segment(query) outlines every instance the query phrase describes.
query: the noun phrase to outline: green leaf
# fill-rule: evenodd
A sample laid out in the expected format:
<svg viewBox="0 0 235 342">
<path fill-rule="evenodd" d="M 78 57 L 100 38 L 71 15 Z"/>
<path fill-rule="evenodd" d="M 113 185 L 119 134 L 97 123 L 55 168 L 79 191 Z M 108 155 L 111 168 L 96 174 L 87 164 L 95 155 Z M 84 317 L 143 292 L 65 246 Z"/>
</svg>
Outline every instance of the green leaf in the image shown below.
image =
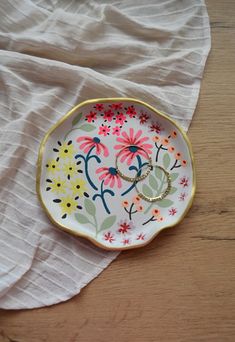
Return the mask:
<svg viewBox="0 0 235 342">
<path fill-rule="evenodd" d="M 163 165 L 166 170 L 169 166 L 170 164 L 170 157 L 168 153 L 165 153 L 163 157 Z"/>
<path fill-rule="evenodd" d="M 91 200 L 86 198 L 84 202 L 86 211 L 88 211 L 86 212 L 92 216 L 95 216 L 96 212 L 96 208 L 94 204 Z"/>
<path fill-rule="evenodd" d="M 170 194 L 174 194 L 177 190 L 177 188 L 175 187 L 171 187 L 171 189 L 169 193 Z"/>
<path fill-rule="evenodd" d="M 149 183 L 150 187 L 157 191 L 158 189 L 158 185 L 157 181 L 153 175 L 149 175 Z"/>
<path fill-rule="evenodd" d="M 82 116 L 82 113 L 80 113 L 73 119 L 72 124 L 72 126 L 76 125 L 80 120 Z"/>
<path fill-rule="evenodd" d="M 172 183 L 173 182 L 178 178 L 179 174 L 180 173 L 171 173 L 170 175 Z"/>
<path fill-rule="evenodd" d="M 163 174 L 164 174 L 162 170 L 157 167 L 155 167 L 155 176 L 160 180 L 162 180 Z"/>
<path fill-rule="evenodd" d="M 115 223 L 116 219 L 116 215 L 111 215 L 113 216 L 110 216 L 104 219 L 104 221 L 102 223 L 99 231 L 105 230 L 111 227 Z"/>
<path fill-rule="evenodd" d="M 90 222 L 88 218 L 84 215 L 79 213 L 76 213 L 75 216 L 76 220 L 80 223 L 83 224 L 88 223 Z"/>
<path fill-rule="evenodd" d="M 145 195 L 149 197 L 153 197 L 153 191 L 152 190 L 148 185 L 144 184 L 142 188 L 142 190 L 144 194 Z"/>
<path fill-rule="evenodd" d="M 164 199 L 158 202 L 157 203 L 158 206 L 164 208 L 171 206 L 174 202 L 172 200 L 166 199 Z"/>
<path fill-rule="evenodd" d="M 84 131 L 89 132 L 93 131 L 96 127 L 96 126 L 89 124 L 85 124 L 81 125 L 79 128 L 78 126 L 79 129 Z"/>
</svg>

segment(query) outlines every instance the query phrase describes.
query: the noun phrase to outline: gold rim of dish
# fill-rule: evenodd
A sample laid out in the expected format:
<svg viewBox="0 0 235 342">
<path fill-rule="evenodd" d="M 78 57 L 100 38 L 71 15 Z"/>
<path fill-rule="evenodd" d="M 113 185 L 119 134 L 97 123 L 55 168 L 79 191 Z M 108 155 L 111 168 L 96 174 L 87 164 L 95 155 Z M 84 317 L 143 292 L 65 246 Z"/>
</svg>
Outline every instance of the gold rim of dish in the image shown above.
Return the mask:
<svg viewBox="0 0 235 342">
<path fill-rule="evenodd" d="M 150 105 L 140 100 L 135 99 L 131 98 L 126 98 L 119 97 L 115 98 L 104 98 L 92 99 L 84 101 L 74 107 L 68 112 L 56 123 L 49 129 L 42 141 L 40 145 L 38 158 L 37 162 L 36 185 L 36 191 L 40 201 L 49 218 L 56 226 L 64 231 L 73 235 L 87 239 L 97 246 L 101 248 L 106 250 L 119 251 L 143 247 L 150 243 L 159 233 L 165 229 L 170 228 L 175 226 L 181 222 L 188 212 L 192 205 L 195 194 L 196 188 L 195 165 L 193 153 L 191 144 L 187 135 L 179 125 L 171 118 L 162 112 L 156 109 Z M 42 160 L 44 149 L 48 139 L 52 132 L 56 129 L 73 114 L 77 110 L 85 105 L 95 103 L 114 102 L 112 101 L 133 102 L 143 105 L 149 109 L 157 115 L 162 117 L 171 122 L 181 133 L 188 147 L 192 166 L 193 179 L 191 195 L 189 202 L 183 213 L 177 221 L 170 225 L 165 226 L 158 231 L 148 240 L 143 243 L 137 245 L 118 247 L 111 246 L 109 247 L 99 242 L 94 238 L 80 232 L 76 232 L 56 221 L 52 216 L 46 206 L 41 196 L 40 183 L 42 167 Z"/>
</svg>

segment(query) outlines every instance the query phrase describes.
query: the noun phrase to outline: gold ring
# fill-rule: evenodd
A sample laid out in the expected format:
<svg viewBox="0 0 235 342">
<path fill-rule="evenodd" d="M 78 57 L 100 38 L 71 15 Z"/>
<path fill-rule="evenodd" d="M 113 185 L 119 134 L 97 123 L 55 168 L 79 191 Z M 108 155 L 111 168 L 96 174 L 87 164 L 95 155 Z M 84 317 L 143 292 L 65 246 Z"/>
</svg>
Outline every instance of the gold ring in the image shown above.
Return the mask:
<svg viewBox="0 0 235 342">
<path fill-rule="evenodd" d="M 158 168 L 163 171 L 167 179 L 167 188 L 159 195 L 155 197 L 149 197 L 144 194 L 145 193 L 140 192 L 137 186 L 138 181 L 136 179 L 135 184 L 135 186 L 138 196 L 144 200 L 148 201 L 149 202 L 156 202 L 161 200 L 165 198 L 169 193 L 171 189 L 171 178 L 169 172 L 166 171 L 163 167 L 156 165 L 152 165 L 151 168 L 152 171 L 154 167 L 157 168 Z"/>
<path fill-rule="evenodd" d="M 116 156 L 116 170 L 119 176 L 125 180 L 131 182 L 137 182 L 147 177 L 151 170 L 152 166 L 152 160 L 148 153 L 142 148 L 138 146 L 134 145 L 128 145 L 130 146 L 126 146 L 120 150 Z M 118 163 L 119 158 L 123 152 L 127 149 L 129 149 L 130 155 L 131 157 L 131 153 L 133 156 L 130 158 L 134 158 L 135 155 L 138 155 L 137 151 L 140 150 L 144 153 L 148 161 L 148 165 L 143 165 L 147 167 L 147 169 L 145 173 L 141 175 L 139 175 L 139 171 L 140 172 L 142 168 L 139 168 L 135 177 L 131 177 L 127 176 L 121 171 L 120 171 Z"/>
</svg>

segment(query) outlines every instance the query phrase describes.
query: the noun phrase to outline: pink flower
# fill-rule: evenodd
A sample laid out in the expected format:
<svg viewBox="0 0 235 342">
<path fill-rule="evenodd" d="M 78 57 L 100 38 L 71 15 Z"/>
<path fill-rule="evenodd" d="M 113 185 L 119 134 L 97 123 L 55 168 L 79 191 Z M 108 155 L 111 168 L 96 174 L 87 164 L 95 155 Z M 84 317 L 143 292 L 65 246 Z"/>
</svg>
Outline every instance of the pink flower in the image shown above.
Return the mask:
<svg viewBox="0 0 235 342">
<path fill-rule="evenodd" d="M 141 233 L 139 235 L 138 233 L 136 240 L 145 240 L 145 234 Z"/>
<path fill-rule="evenodd" d="M 96 137 L 92 138 L 88 136 L 83 136 L 76 139 L 77 143 L 84 142 L 80 145 L 80 149 L 87 153 L 89 152 L 91 148 L 95 147 L 96 149 L 96 154 L 99 155 L 100 155 L 102 152 L 105 157 L 109 156 L 109 152 L 107 147 L 102 143 L 101 144 L 100 138 Z"/>
<path fill-rule="evenodd" d="M 104 234 L 104 240 L 109 241 L 111 244 L 114 240 L 115 242 L 114 234 L 110 233 L 112 232 L 108 232 Z"/>
<path fill-rule="evenodd" d="M 128 224 L 127 220 L 121 220 L 118 225 L 119 225 L 118 232 L 118 233 L 125 234 L 129 232 L 133 227 L 133 225 L 131 221 Z"/>
<path fill-rule="evenodd" d="M 90 123 L 91 122 L 93 122 L 97 119 L 96 112 L 89 111 L 91 112 L 85 116 L 87 121 Z"/>
<path fill-rule="evenodd" d="M 142 124 L 146 123 L 149 118 L 149 116 L 145 113 L 143 113 L 139 116 L 140 124 Z"/>
<path fill-rule="evenodd" d="M 120 113 L 116 115 L 116 118 L 115 123 L 118 124 L 123 125 L 124 123 L 125 121 L 126 123 L 126 116 L 122 113 Z"/>
<path fill-rule="evenodd" d="M 104 178 L 104 184 L 106 185 L 110 184 L 111 189 L 112 188 L 116 185 L 114 184 L 117 183 L 117 187 L 120 188 L 121 188 L 122 184 L 121 179 L 117 172 L 116 168 L 112 167 L 100 167 L 102 168 L 98 168 L 96 171 L 97 174 L 102 173 L 99 177 L 99 180 L 103 180 Z"/>
<path fill-rule="evenodd" d="M 110 104 L 111 109 L 116 110 L 121 110 L 122 108 L 122 103 L 115 103 L 111 105 Z"/>
<path fill-rule="evenodd" d="M 188 195 L 184 192 L 185 193 L 181 193 L 179 197 L 180 202 L 181 201 L 184 201 L 187 196 Z"/>
<path fill-rule="evenodd" d="M 99 131 L 98 133 L 99 135 L 103 135 L 105 136 L 109 135 L 110 130 L 110 126 L 104 125 L 103 124 L 99 127 Z"/>
<path fill-rule="evenodd" d="M 104 120 L 110 122 L 111 122 L 114 115 L 114 113 L 110 110 L 106 110 L 108 111 L 104 111 Z"/>
<path fill-rule="evenodd" d="M 126 112 L 127 115 L 131 118 L 135 117 L 136 113 L 137 114 L 133 105 L 131 106 L 129 106 Z"/>
<path fill-rule="evenodd" d="M 169 209 L 169 214 L 170 216 L 174 216 L 177 212 L 177 209 L 172 207 L 173 208 Z"/>
<path fill-rule="evenodd" d="M 102 104 L 96 104 L 94 107 L 96 110 L 101 111 L 104 109 L 104 105 Z"/>
<path fill-rule="evenodd" d="M 141 137 L 142 133 L 142 130 L 138 130 L 135 135 L 134 133 L 134 129 L 130 128 L 129 132 L 129 136 L 126 132 L 122 132 L 122 137 L 124 138 L 118 137 L 116 140 L 122 144 L 114 146 L 114 149 L 118 150 L 122 150 L 120 153 L 121 158 L 120 161 L 123 162 L 127 159 L 127 164 L 130 165 L 132 161 L 137 155 L 140 155 L 147 159 L 147 154 L 151 154 L 153 146 L 150 144 L 146 143 L 149 139 L 149 137 Z M 144 151 L 146 152 L 145 154 Z"/>
<path fill-rule="evenodd" d="M 184 187 L 188 187 L 189 185 L 189 178 L 185 176 L 180 179 L 180 183 L 178 183 Z"/>
<path fill-rule="evenodd" d="M 121 128 L 118 126 L 117 126 L 113 128 L 113 130 L 112 134 L 115 135 L 119 136 L 120 134 Z"/>
<path fill-rule="evenodd" d="M 131 243 L 129 242 L 131 242 L 129 238 L 124 238 L 122 241 L 123 245 L 127 245 Z"/>
<path fill-rule="evenodd" d="M 158 134 L 163 130 L 160 124 L 158 123 L 153 123 L 155 124 L 151 123 L 153 124 L 149 127 L 151 132 L 154 132 Z"/>
</svg>

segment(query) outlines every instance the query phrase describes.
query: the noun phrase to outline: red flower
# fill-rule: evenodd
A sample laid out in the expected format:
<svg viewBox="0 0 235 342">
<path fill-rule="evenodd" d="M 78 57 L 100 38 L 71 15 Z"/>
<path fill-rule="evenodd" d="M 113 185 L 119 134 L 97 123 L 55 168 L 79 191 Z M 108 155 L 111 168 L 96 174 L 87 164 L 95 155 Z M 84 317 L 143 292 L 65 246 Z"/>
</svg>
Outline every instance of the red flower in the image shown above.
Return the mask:
<svg viewBox="0 0 235 342">
<path fill-rule="evenodd" d="M 179 197 L 180 202 L 181 201 L 184 201 L 187 196 L 187 194 L 185 193 L 181 193 Z"/>
<path fill-rule="evenodd" d="M 169 214 L 170 216 L 174 216 L 177 212 L 177 209 L 172 207 L 173 208 L 169 209 Z"/>
<path fill-rule="evenodd" d="M 119 136 L 120 134 L 121 128 L 118 126 L 117 126 L 113 128 L 113 130 L 112 134 L 115 135 Z"/>
<path fill-rule="evenodd" d="M 102 143 L 101 144 L 100 138 L 96 137 L 92 138 L 88 136 L 83 136 L 76 139 L 77 143 L 84 142 L 80 145 L 80 149 L 84 151 L 86 153 L 88 153 L 91 148 L 95 146 L 96 150 L 96 154 L 99 155 L 100 155 L 102 152 L 105 157 L 109 156 L 109 152 L 107 147 Z"/>
<path fill-rule="evenodd" d="M 149 118 L 149 117 L 146 113 L 142 113 L 139 118 L 140 122 L 140 124 L 142 124 L 146 123 Z"/>
<path fill-rule="evenodd" d="M 114 146 L 114 149 L 119 150 L 123 149 L 122 150 L 120 154 L 121 158 L 120 161 L 123 162 L 127 159 L 127 164 L 130 165 L 132 161 L 137 155 L 141 155 L 145 158 L 148 158 L 147 157 L 146 153 L 151 155 L 152 151 L 150 150 L 154 147 L 150 144 L 146 143 L 149 139 L 149 137 L 141 137 L 142 133 L 142 130 L 138 130 L 136 134 L 134 134 L 134 129 L 130 127 L 129 133 L 129 137 L 126 132 L 122 132 L 122 137 L 124 138 L 118 137 L 116 140 L 122 144 Z M 145 150 L 145 154 L 143 150 Z"/>
<path fill-rule="evenodd" d="M 130 108 L 129 106 L 126 112 L 127 115 L 131 118 L 135 117 L 136 113 L 137 114 L 135 110 L 134 106 L 130 106 Z"/>
<path fill-rule="evenodd" d="M 111 122 L 114 115 L 114 113 L 110 110 L 106 111 L 104 111 L 104 120 L 110 122 Z"/>
<path fill-rule="evenodd" d="M 145 234 L 141 233 L 139 235 L 138 233 L 136 240 L 145 240 Z"/>
<path fill-rule="evenodd" d="M 151 132 L 156 132 L 158 134 L 163 130 L 160 124 L 158 123 L 153 124 L 152 122 L 152 125 L 149 127 Z"/>
<path fill-rule="evenodd" d="M 127 220 L 123 220 L 119 222 L 119 226 L 118 231 L 119 233 L 124 234 L 128 233 L 130 229 L 131 230 L 133 227 L 133 226 L 132 222 L 127 223 Z"/>
<path fill-rule="evenodd" d="M 96 110 L 101 111 L 104 109 L 104 105 L 102 104 L 96 104 L 94 107 Z"/>
<path fill-rule="evenodd" d="M 124 123 L 125 121 L 126 123 L 126 116 L 122 113 L 120 113 L 116 115 L 116 118 L 115 123 L 118 124 L 123 125 Z"/>
<path fill-rule="evenodd" d="M 114 234 L 110 233 L 112 232 L 108 232 L 104 234 L 104 240 L 109 241 L 111 244 L 114 240 L 115 242 Z"/>
<path fill-rule="evenodd" d="M 127 245 L 130 244 L 130 239 L 128 238 L 124 238 L 122 241 L 123 245 Z"/>
<path fill-rule="evenodd" d="M 111 109 L 116 110 L 121 110 L 122 108 L 122 103 L 115 103 L 111 105 L 110 104 Z"/>
<path fill-rule="evenodd" d="M 103 124 L 99 127 L 99 131 L 98 133 L 99 135 L 103 135 L 105 136 L 109 135 L 110 130 L 110 126 L 104 125 Z"/>
<path fill-rule="evenodd" d="M 90 123 L 91 122 L 93 122 L 97 119 L 96 112 L 89 111 L 91 112 L 85 116 L 87 121 Z"/>
<path fill-rule="evenodd" d="M 112 188 L 114 187 L 116 182 L 117 182 L 118 189 L 119 188 L 121 188 L 122 184 L 121 179 L 117 172 L 116 168 L 112 167 L 101 167 L 96 170 L 96 173 L 103 173 L 99 176 L 99 180 L 103 180 L 104 178 L 104 184 L 106 185 L 110 184 L 111 189 Z"/>
<path fill-rule="evenodd" d="M 184 187 L 188 187 L 189 186 L 188 182 L 189 184 L 189 178 L 185 176 L 180 179 L 180 183 L 178 183 Z"/>
</svg>

